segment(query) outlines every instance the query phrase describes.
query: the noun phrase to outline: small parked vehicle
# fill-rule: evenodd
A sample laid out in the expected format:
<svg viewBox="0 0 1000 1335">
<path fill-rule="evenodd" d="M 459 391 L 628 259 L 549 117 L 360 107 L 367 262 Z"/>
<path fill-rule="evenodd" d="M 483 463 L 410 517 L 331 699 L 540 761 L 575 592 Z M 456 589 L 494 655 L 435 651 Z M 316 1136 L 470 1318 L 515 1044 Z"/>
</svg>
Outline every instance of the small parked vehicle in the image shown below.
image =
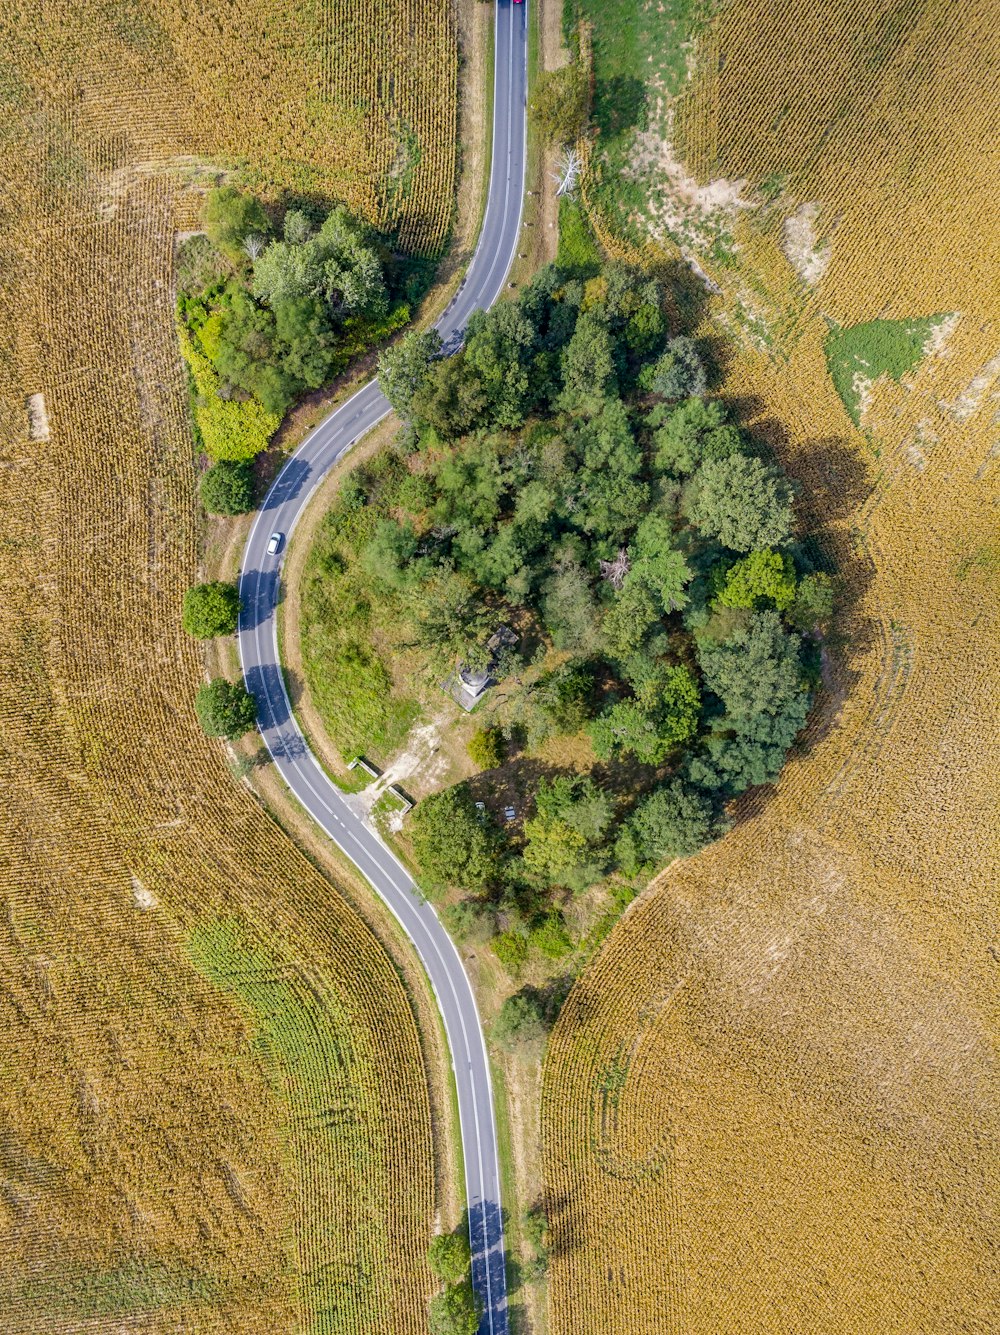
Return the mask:
<svg viewBox="0 0 1000 1335">
<path fill-rule="evenodd" d="M 269 555 L 273 555 L 277 553 L 281 547 L 283 536 L 281 532 L 275 532 L 270 537 L 266 550 Z"/>
</svg>

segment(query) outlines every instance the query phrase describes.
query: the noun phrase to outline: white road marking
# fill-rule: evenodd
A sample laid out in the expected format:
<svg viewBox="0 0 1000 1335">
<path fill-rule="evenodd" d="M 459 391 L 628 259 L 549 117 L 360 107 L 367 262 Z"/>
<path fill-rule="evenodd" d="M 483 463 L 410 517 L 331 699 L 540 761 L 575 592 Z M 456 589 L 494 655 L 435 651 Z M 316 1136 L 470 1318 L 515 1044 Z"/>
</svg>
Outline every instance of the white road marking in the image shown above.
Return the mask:
<svg viewBox="0 0 1000 1335">
<path fill-rule="evenodd" d="M 366 866 L 379 878 L 373 884 L 413 944 L 424 965 L 445 1024 L 458 1091 L 459 1115 L 470 1204 L 470 1236 L 478 1214 L 482 1243 L 472 1235 L 475 1262 L 482 1262 L 486 1302 L 485 1318 L 491 1335 L 504 1335 L 507 1326 L 506 1281 L 501 1267 L 501 1284 L 494 1303 L 491 1255 L 504 1247 L 501 1223 L 491 1245 L 486 1207 L 489 1202 L 500 1212 L 500 1181 L 492 1075 L 473 993 L 459 953 L 432 906 L 423 900 L 398 857 L 354 813 L 320 767 L 294 717 L 278 655 L 276 605 L 268 603 L 264 577 L 279 577 L 289 542 L 304 509 L 334 463 L 392 410 L 372 379 L 312 430 L 274 481 L 251 527 L 239 580 L 245 604 L 255 610 L 254 626 L 241 626 L 238 643 L 244 677 L 249 667 L 262 675 L 262 737 L 281 777 L 332 841 L 367 875 Z M 481 295 L 471 300 L 469 311 L 491 307 L 503 290 L 517 248 L 523 217 L 523 175 L 516 224 L 511 232 L 506 223 L 518 177 L 512 172 L 515 150 L 511 115 L 522 115 L 521 169 L 526 161 L 525 97 L 514 98 L 516 66 L 525 67 L 527 6 L 508 4 L 505 139 L 501 149 L 497 127 L 503 99 L 495 95 L 490 196 L 476 251 L 459 289 L 437 326 L 445 340 L 454 338 L 467 319 L 456 312 L 477 286 Z M 482 280 L 475 277 L 481 255 L 497 230 L 494 205 L 502 177 L 504 183 L 500 236 Z M 273 503 L 290 485 L 289 470 L 304 463 L 309 490 Z M 269 560 L 263 550 L 272 531 L 284 531 L 286 543 L 278 560 Z M 487 1182 L 484 1138 L 493 1142 L 493 1181 Z M 500 5 L 495 13 L 495 51 L 501 60 Z M 267 672 L 276 672 L 281 694 L 275 694 L 264 679 Z M 484 1108 L 478 1087 L 477 1063 L 489 1094 Z M 479 1044 L 473 1043 L 466 1017 L 474 1018 Z M 287 722 L 279 727 L 275 703 L 284 707 Z M 495 94 L 505 71 L 498 63 L 495 73 Z M 359 429 L 353 425 L 374 412 L 378 414 Z"/>
</svg>

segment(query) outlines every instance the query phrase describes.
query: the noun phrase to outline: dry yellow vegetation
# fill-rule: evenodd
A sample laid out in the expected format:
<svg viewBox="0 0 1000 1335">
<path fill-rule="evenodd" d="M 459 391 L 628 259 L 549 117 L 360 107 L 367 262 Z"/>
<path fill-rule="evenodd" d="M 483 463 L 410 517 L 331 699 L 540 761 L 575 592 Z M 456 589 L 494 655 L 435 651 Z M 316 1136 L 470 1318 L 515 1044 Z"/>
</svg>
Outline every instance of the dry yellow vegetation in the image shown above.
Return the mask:
<svg viewBox="0 0 1000 1335">
<path fill-rule="evenodd" d="M 361 6 L 381 44 L 364 46 L 328 5 L 105 2 L 84 7 L 58 2 L 6 13 L 0 23 L 3 262 L 0 334 L 0 807 L 0 977 L 0 1327 L 13 1333 L 65 1330 L 419 1332 L 433 1282 L 423 1257 L 437 1202 L 426 1064 L 414 1010 L 392 959 L 345 899 L 308 863 L 227 770 L 223 750 L 200 735 L 191 703 L 204 669 L 179 620 L 182 592 L 196 578 L 198 533 L 185 384 L 174 335 L 172 277 L 175 229 L 197 218 L 199 184 L 230 165 L 267 190 L 316 190 L 345 198 L 417 249 L 441 246 L 453 201 L 455 30 L 448 6 L 419 10 L 406 0 Z M 417 137 L 419 162 L 399 156 Z"/>
<path fill-rule="evenodd" d="M 726 351 L 723 389 L 802 483 L 802 502 L 843 587 L 823 692 L 805 742 L 774 791 L 744 804 L 735 831 L 694 860 L 670 868 L 626 916 L 571 995 L 549 1046 L 543 1108 L 547 1193 L 554 1231 L 551 1314 L 554 1332 L 635 1335 L 658 1332 L 948 1335 L 995 1330 L 1000 1301 L 995 1258 L 1000 1213 L 997 949 L 1000 573 L 1000 268 L 995 215 L 998 31 L 985 5 L 815 6 L 736 0 L 704 37 L 683 111 L 688 159 L 702 181 L 715 172 L 781 190 L 780 200 L 737 217 L 727 265 L 699 256 L 723 290 L 714 310 L 737 337 Z M 827 317 L 840 325 L 948 314 L 912 372 L 864 385 L 858 430 L 836 394 L 826 364 Z M 826 271 L 805 280 L 787 257 L 786 219 L 797 214 L 816 226 L 808 248 L 830 247 Z"/>
</svg>

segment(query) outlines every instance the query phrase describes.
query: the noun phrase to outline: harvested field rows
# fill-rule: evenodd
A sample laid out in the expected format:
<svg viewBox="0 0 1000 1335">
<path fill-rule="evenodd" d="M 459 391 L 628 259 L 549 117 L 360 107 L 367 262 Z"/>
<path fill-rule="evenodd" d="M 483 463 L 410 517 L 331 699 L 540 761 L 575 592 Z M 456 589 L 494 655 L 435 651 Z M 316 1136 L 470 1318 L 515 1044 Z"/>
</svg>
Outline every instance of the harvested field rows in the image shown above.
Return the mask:
<svg viewBox="0 0 1000 1335">
<path fill-rule="evenodd" d="M 992 1331 L 1000 1299 L 994 1260 L 1000 1216 L 996 868 L 1000 859 L 1000 695 L 996 651 L 1000 630 L 1000 455 L 1000 273 L 992 190 L 999 105 L 997 35 L 984 6 L 907 5 L 858 15 L 847 5 L 765 5 L 737 0 L 702 42 L 698 76 L 683 106 L 683 142 L 700 179 L 722 171 L 755 187 L 777 174 L 788 193 L 776 206 L 731 220 L 737 261 L 725 269 L 698 255 L 723 290 L 714 312 L 732 331 L 721 388 L 802 485 L 802 505 L 841 587 L 840 610 L 824 672 L 826 690 L 777 790 L 746 800 L 734 833 L 690 863 L 674 866 L 626 916 L 571 995 L 549 1046 L 543 1105 L 547 1191 L 555 1231 L 551 1313 L 554 1332 L 632 1335 L 669 1331 L 938 1335 Z M 864 385 L 857 429 L 833 387 L 824 351 L 830 320 L 846 327 L 878 319 L 907 321 L 954 312 L 910 372 Z M 810 200 L 817 204 L 815 240 L 831 244 L 829 268 L 809 287 L 782 252 L 783 219 Z"/>
<path fill-rule="evenodd" d="M 197 574 L 197 527 L 185 387 L 173 330 L 173 228 L 195 212 L 188 172 L 204 154 L 246 156 L 273 189 L 304 186 L 278 172 L 292 142 L 310 156 L 311 103 L 287 105 L 292 48 L 268 39 L 261 7 L 151 8 L 147 27 L 113 39 L 69 5 L 0 31 L 0 49 L 16 70 L 2 148 L 14 187 L 0 199 L 13 257 L 6 270 L 0 372 L 4 443 L 0 457 L 3 804 L 0 1064 L 2 1084 L 0 1322 L 10 1332 L 79 1329 L 372 1332 L 421 1330 L 432 1281 L 423 1254 L 437 1203 L 425 1058 L 412 1004 L 390 958 L 347 902 L 295 849 L 227 770 L 222 749 L 200 735 L 191 702 L 204 670 L 178 618 L 183 592 Z M 263 99 L 274 98 L 274 117 L 247 116 L 259 56 Z M 41 393 L 49 432 L 29 431 L 26 397 Z M 337 162 L 329 161 L 311 184 L 340 194 Z M 433 233 L 403 199 L 396 206 L 428 244 Z"/>
</svg>

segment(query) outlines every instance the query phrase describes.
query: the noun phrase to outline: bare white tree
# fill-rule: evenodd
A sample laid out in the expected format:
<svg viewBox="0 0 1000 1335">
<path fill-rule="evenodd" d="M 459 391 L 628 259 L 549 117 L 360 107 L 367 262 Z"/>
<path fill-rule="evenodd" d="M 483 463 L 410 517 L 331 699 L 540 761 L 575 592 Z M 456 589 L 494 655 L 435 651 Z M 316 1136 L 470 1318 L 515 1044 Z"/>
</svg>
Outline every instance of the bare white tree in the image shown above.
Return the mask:
<svg viewBox="0 0 1000 1335">
<path fill-rule="evenodd" d="M 557 196 L 573 193 L 578 182 L 582 163 L 579 153 L 575 148 L 569 147 L 562 152 L 556 163 L 557 171 L 551 174 L 552 179 L 557 183 Z"/>
<path fill-rule="evenodd" d="M 629 555 L 627 547 L 621 547 L 614 561 L 600 561 L 600 567 L 601 575 L 617 590 L 621 589 L 625 579 L 631 568 Z"/>
<path fill-rule="evenodd" d="M 258 234 L 251 233 L 243 240 L 243 249 L 252 261 L 256 260 L 265 248 L 266 244 L 264 237 Z"/>
</svg>

